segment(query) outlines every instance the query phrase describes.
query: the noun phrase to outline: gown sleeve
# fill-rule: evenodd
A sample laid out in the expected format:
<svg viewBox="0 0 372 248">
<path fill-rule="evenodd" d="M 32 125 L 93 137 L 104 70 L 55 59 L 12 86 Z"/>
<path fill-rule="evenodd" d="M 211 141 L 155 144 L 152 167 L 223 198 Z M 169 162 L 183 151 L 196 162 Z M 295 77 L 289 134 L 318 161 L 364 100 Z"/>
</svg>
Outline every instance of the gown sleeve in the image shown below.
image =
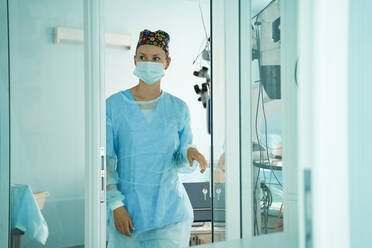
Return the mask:
<svg viewBox="0 0 372 248">
<path fill-rule="evenodd" d="M 180 144 L 178 148 L 175 152 L 173 156 L 173 162 L 177 168 L 179 173 L 190 173 L 194 172 L 197 168 L 198 162 L 194 160 L 193 166 L 191 167 L 188 160 L 187 155 L 187 150 L 191 147 L 197 148 L 196 147 L 192 142 L 193 139 L 192 134 L 190 123 L 190 116 L 188 108 L 185 103 L 184 114 L 182 124 L 183 128 L 178 132 Z"/>
<path fill-rule="evenodd" d="M 122 206 L 123 206 L 124 195 L 117 189 L 118 179 L 118 174 L 116 169 L 117 167 L 117 158 L 115 150 L 114 139 L 114 132 L 112 124 L 111 107 L 108 101 L 106 101 L 106 196 L 107 208 L 113 210 Z"/>
</svg>

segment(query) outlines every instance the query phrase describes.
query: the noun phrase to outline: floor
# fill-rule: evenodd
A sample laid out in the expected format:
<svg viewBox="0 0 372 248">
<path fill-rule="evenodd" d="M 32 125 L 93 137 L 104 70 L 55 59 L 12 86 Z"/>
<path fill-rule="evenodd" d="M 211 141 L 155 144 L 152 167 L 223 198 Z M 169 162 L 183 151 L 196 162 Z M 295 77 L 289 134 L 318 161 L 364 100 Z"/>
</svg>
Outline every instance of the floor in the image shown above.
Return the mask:
<svg viewBox="0 0 372 248">
<path fill-rule="evenodd" d="M 230 241 L 220 242 L 212 244 L 207 245 L 195 246 L 195 248 L 252 248 L 272 247 L 279 248 L 298 248 L 298 239 L 297 235 L 282 233 L 274 233 L 276 234 L 262 235 L 262 236 L 243 239 Z"/>
<path fill-rule="evenodd" d="M 196 241 L 195 240 L 195 236 L 198 236 L 197 240 L 200 240 L 201 242 L 191 242 L 192 247 L 199 248 L 215 248 L 224 247 L 234 248 L 247 247 L 252 248 L 252 240 L 238 240 L 227 242 L 218 242 L 213 244 L 209 244 L 200 246 L 196 246 L 197 243 L 202 244 L 210 243 L 211 237 L 210 226 L 206 226 L 206 230 L 201 231 L 197 227 L 194 231 L 193 229 L 192 240 Z M 269 216 L 268 221 L 268 227 L 267 234 L 271 234 L 275 232 L 277 217 L 275 216 Z M 283 219 L 281 219 L 279 225 L 278 232 L 283 232 L 283 227 L 282 223 Z M 267 235 L 262 235 L 261 237 L 253 238 L 253 239 L 261 240 L 267 238 Z M 70 248 L 84 248 L 84 246 L 75 246 Z M 260 233 L 264 234 L 265 230 L 262 228 Z M 261 244 L 256 247 L 267 247 Z M 223 237 L 225 232 L 220 232 L 223 233 Z M 269 240 L 271 239 L 269 236 Z M 268 235 L 271 236 L 273 235 Z M 279 246 L 274 246 L 277 247 Z"/>
</svg>

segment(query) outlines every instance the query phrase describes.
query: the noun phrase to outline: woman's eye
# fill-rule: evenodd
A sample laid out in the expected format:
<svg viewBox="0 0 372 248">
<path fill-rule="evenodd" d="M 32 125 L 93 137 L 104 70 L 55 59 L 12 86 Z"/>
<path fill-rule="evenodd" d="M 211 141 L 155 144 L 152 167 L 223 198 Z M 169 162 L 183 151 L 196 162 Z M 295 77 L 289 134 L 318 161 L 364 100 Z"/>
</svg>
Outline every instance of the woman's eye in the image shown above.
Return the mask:
<svg viewBox="0 0 372 248">
<path fill-rule="evenodd" d="M 145 57 L 143 56 L 138 57 L 141 59 L 139 60 L 145 60 Z"/>
<path fill-rule="evenodd" d="M 158 57 L 154 57 L 153 60 L 156 61 L 160 61 L 160 58 Z"/>
</svg>

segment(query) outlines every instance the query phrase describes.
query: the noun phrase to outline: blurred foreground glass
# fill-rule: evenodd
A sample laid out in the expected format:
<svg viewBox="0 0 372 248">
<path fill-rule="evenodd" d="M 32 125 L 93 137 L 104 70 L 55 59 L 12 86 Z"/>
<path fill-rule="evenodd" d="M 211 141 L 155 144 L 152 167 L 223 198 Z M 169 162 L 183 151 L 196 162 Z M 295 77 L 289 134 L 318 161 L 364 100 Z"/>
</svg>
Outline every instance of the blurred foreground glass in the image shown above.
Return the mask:
<svg viewBox="0 0 372 248">
<path fill-rule="evenodd" d="M 84 191 L 85 169 L 84 76 L 84 44 L 75 40 L 69 40 L 61 35 L 61 28 L 72 29 L 83 34 L 83 1 L 44 1 L 38 0 L 32 1 L 20 0 L 18 1 L 9 1 L 10 77 L 11 133 L 11 234 L 13 245 L 20 241 L 22 247 L 39 247 L 45 243 L 45 247 L 79 247 L 84 245 Z"/>
</svg>

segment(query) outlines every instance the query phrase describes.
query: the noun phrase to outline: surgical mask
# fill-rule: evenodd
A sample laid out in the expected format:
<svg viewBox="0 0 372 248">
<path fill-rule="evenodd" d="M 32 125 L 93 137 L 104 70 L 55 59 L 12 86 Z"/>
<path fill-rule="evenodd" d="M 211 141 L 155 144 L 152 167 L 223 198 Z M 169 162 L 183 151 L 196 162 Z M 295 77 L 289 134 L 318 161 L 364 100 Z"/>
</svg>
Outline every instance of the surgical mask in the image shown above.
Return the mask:
<svg viewBox="0 0 372 248">
<path fill-rule="evenodd" d="M 133 73 L 136 76 L 147 84 L 151 85 L 158 81 L 159 80 L 165 75 L 163 67 L 163 63 L 149 62 L 136 62 L 136 67 Z"/>
</svg>

